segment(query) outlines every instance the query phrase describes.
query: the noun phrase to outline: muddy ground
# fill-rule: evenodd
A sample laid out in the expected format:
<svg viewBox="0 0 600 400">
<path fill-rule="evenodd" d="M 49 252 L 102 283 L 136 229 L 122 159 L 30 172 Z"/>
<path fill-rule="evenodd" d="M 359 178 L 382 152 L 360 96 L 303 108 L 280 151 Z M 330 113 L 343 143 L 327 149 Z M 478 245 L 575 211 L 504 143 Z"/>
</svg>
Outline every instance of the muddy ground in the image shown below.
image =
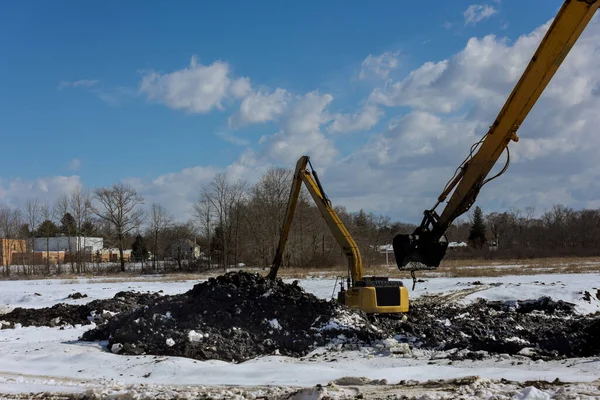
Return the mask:
<svg viewBox="0 0 600 400">
<path fill-rule="evenodd" d="M 143 293 L 122 292 L 107 300 L 97 300 L 80 306 L 60 304 L 46 309 L 16 309 L 0 318 L 12 324 L 37 325 L 85 324 L 94 319 L 97 326 L 84 334 L 82 340 L 107 340 L 109 351 L 122 354 L 145 354 L 183 356 L 201 360 L 214 359 L 239 362 L 263 355 L 279 354 L 295 357 L 304 356 L 318 346 L 334 344 L 338 350 L 352 350 L 360 346 L 378 346 L 397 354 L 410 354 L 410 348 L 447 351 L 450 359 L 483 358 L 488 354 L 519 354 L 533 358 L 550 359 L 600 355 L 600 318 L 578 315 L 573 304 L 544 298 L 511 302 L 491 302 L 480 300 L 465 306 L 457 304 L 448 296 L 424 297 L 411 301 L 411 309 L 405 318 L 383 315 L 368 315 L 316 297 L 295 284 L 265 280 L 261 275 L 244 272 L 232 272 L 196 285 L 186 293 L 164 297 L 157 293 Z"/>
</svg>

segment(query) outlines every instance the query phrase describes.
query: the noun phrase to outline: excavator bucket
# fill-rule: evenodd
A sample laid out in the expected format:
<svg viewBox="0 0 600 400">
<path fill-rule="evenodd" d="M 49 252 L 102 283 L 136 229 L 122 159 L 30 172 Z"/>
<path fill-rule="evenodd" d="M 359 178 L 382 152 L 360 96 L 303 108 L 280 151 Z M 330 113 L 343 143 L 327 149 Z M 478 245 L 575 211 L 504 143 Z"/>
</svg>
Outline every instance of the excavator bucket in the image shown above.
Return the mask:
<svg viewBox="0 0 600 400">
<path fill-rule="evenodd" d="M 435 240 L 426 234 L 415 235 L 397 234 L 393 240 L 393 248 L 395 257 L 399 270 L 429 270 L 437 268 L 445 255 L 447 249 L 448 243 L 444 241 Z"/>
</svg>

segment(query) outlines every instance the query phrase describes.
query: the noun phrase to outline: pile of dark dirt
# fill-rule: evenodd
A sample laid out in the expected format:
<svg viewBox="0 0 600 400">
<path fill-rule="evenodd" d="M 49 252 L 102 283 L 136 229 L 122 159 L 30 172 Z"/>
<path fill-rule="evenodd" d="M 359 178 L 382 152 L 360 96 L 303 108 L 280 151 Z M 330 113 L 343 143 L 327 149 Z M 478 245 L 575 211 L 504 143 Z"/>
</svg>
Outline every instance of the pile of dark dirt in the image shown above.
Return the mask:
<svg viewBox="0 0 600 400">
<path fill-rule="evenodd" d="M 69 299 L 73 299 L 75 300 L 83 298 L 87 298 L 88 297 L 87 294 L 83 294 L 79 292 L 74 292 L 76 293 L 72 293 L 67 296 Z"/>
<path fill-rule="evenodd" d="M 238 362 L 262 355 L 277 354 L 292 356 L 303 356 L 315 347 L 327 343 L 330 339 L 339 335 L 342 329 L 334 325 L 327 329 L 319 329 L 338 314 L 348 311 L 338 304 L 320 299 L 302 289 L 297 283 L 287 284 L 279 280 L 271 281 L 258 274 L 243 272 L 232 272 L 196 285 L 189 291 L 183 294 L 163 297 L 151 305 L 118 315 L 105 324 L 85 333 L 82 340 L 108 340 L 111 351 L 126 354 L 147 354 L 183 356 L 202 360 L 213 359 Z M 370 340 L 378 335 L 371 329 L 357 329 L 343 330 L 347 341 Z M 365 315 L 358 311 L 350 311 L 361 319 L 366 319 Z"/>
<path fill-rule="evenodd" d="M 154 293 L 119 292 L 113 299 L 93 301 L 84 305 L 59 304 L 45 309 L 16 309 L 0 318 L 12 324 L 39 325 L 86 324 L 91 318 L 98 325 L 83 334 L 82 341 L 108 340 L 108 350 L 116 353 L 135 355 L 143 354 L 181 356 L 203 360 L 214 359 L 239 362 L 259 356 L 278 354 L 296 357 L 304 356 L 318 346 L 333 344 L 338 350 L 354 349 L 361 345 L 376 345 L 393 346 L 394 341 L 408 343 L 411 348 L 443 351 L 450 359 L 481 358 L 489 354 L 518 354 L 533 358 L 550 359 L 600 355 L 600 317 L 578 315 L 573 304 L 544 297 L 532 300 L 504 302 L 479 300 L 467 305 L 456 304 L 445 297 L 412 299 L 410 311 L 404 318 L 390 315 L 369 315 L 317 297 L 304 291 L 297 283 L 287 284 L 280 280 L 270 281 L 259 275 L 241 271 L 228 273 L 196 285 L 186 293 L 167 296 Z"/>
<path fill-rule="evenodd" d="M 7 328 L 12 328 L 17 322 L 23 326 L 55 326 L 83 324 L 88 324 L 92 321 L 100 325 L 115 314 L 134 309 L 140 306 L 151 304 L 161 296 L 157 293 L 119 292 L 111 299 L 95 300 L 83 305 L 74 305 L 61 303 L 47 308 L 32 309 L 19 307 L 6 314 L 0 315 L 0 320 L 6 322 L 0 326 Z"/>
<path fill-rule="evenodd" d="M 416 301 L 412 302 L 408 320 L 403 323 L 389 319 L 384 316 L 372 316 L 373 322 L 388 333 L 402 336 L 415 347 L 437 350 L 460 350 L 449 358 L 458 359 L 483 357 L 481 351 L 493 354 L 521 354 L 536 359 L 554 359 L 566 357 L 586 357 L 600 354 L 600 344 L 597 339 L 600 334 L 600 318 L 583 316 L 576 313 L 574 304 L 561 301 L 555 301 L 547 296 L 534 300 L 503 302 L 479 300 L 466 306 L 448 304 Z"/>
</svg>

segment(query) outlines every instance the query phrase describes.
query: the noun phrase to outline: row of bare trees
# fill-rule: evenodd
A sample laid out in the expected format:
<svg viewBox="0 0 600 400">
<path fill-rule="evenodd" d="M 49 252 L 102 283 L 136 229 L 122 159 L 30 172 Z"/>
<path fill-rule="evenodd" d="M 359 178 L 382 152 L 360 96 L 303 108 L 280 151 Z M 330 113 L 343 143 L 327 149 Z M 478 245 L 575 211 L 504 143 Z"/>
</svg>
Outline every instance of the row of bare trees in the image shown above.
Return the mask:
<svg viewBox="0 0 600 400">
<path fill-rule="evenodd" d="M 28 199 L 20 210 L 0 203 L 0 237 L 25 239 L 46 238 L 46 243 L 54 235 L 79 236 L 102 236 L 106 247 L 118 247 L 120 254 L 119 270 L 126 271 L 124 249 L 135 247 L 137 260 L 148 261 L 146 255 L 150 253 L 152 270 L 165 269 L 165 259 L 174 260 L 174 268 L 181 269 L 191 261 L 209 268 L 227 268 L 242 263 L 250 266 L 269 267 L 278 244 L 292 179 L 292 170 L 272 166 L 253 186 L 241 181 L 231 181 L 225 173 L 217 174 L 211 182 L 201 187 L 189 221 L 179 222 L 162 205 L 152 204 L 145 208 L 142 196 L 131 186 L 119 184 L 90 191 L 80 186 L 62 196 L 53 205 L 38 199 Z M 576 210 L 562 206 L 556 206 L 536 218 L 534 208 L 485 214 L 485 245 L 476 251 L 462 251 L 460 257 L 476 257 L 490 255 L 497 257 L 525 257 L 583 255 L 600 255 L 600 210 Z M 328 266 L 345 263 L 342 253 L 309 195 L 302 190 L 283 259 L 283 266 Z M 357 242 L 366 265 L 382 263 L 385 258 L 378 250 L 378 246 L 390 243 L 396 234 L 412 232 L 414 225 L 391 221 L 388 217 L 363 211 L 349 212 L 339 204 L 336 211 Z M 465 219 L 454 223 L 446 233 L 450 241 L 467 241 L 473 220 Z M 69 248 L 71 272 L 88 272 L 81 256 L 85 246 L 76 241 L 78 248 Z M 202 254 L 199 260 L 184 249 L 200 244 Z M 25 266 L 25 273 L 35 273 L 33 266 Z M 50 257 L 46 257 L 46 272 L 50 273 Z M 10 266 L 5 264 L 4 273 L 10 273 Z"/>
<path fill-rule="evenodd" d="M 271 167 L 256 184 L 250 185 L 241 181 L 231 182 L 225 174 L 219 174 L 209 184 L 202 187 L 198 200 L 194 206 L 194 219 L 197 223 L 212 265 L 224 268 L 241 263 L 256 266 L 269 267 L 277 247 L 288 200 L 293 171 L 278 167 Z M 283 261 L 283 265 L 300 266 L 331 265 L 345 263 L 343 255 L 308 193 L 303 188 L 298 202 Z M 399 223 L 391 223 L 389 218 L 362 211 L 351 213 L 341 206 L 335 209 L 360 246 L 364 262 L 380 262 L 382 257 L 377 249 L 378 245 L 389 243 L 394 235 L 401 232 L 407 232 L 415 226 Z"/>
</svg>

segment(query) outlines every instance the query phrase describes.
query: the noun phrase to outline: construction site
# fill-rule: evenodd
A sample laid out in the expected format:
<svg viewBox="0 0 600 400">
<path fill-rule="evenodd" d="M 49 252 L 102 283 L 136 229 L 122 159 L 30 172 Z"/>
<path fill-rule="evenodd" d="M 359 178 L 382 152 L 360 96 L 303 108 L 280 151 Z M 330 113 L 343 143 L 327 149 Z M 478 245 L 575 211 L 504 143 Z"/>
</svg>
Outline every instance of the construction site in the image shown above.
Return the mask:
<svg viewBox="0 0 600 400">
<path fill-rule="evenodd" d="M 370 219 L 361 211 L 352 215 L 331 193 L 343 195 L 345 186 L 313 168 L 319 161 L 319 147 L 303 149 L 290 174 L 279 169 L 281 207 L 274 213 L 259 184 L 247 190 L 242 183 L 229 185 L 222 174 L 201 188 L 200 200 L 190 208 L 196 222 L 177 225 L 156 202 L 144 218 L 143 200 L 132 185 L 118 184 L 88 193 L 76 186 L 71 196 L 58 197 L 53 215 L 48 205 L 27 201 L 23 217 L 8 206 L 0 209 L 0 259 L 4 280 L 0 280 L 0 398 L 7 399 L 390 399 L 487 399 L 491 400 L 600 399 L 600 259 L 598 252 L 600 213 L 591 208 L 578 212 L 558 205 L 538 218 L 513 211 L 483 215 L 479 204 L 486 191 L 494 191 L 489 208 L 509 208 L 494 199 L 495 184 L 505 179 L 510 165 L 528 158 L 519 146 L 532 150 L 532 142 L 519 143 L 522 125 L 558 72 L 587 30 L 600 27 L 596 14 L 600 1 L 565 0 L 539 34 L 522 70 L 508 81 L 512 88 L 495 115 L 458 160 L 451 157 L 455 167 L 442 169 L 448 176 L 426 182 L 428 199 L 419 198 L 420 213 L 411 217 L 415 224 L 393 224 L 383 217 L 367 241 L 363 235 Z M 166 79 L 157 72 L 144 77 L 140 92 L 161 81 L 149 98 L 161 96 L 172 81 L 199 67 L 195 58 L 188 69 Z M 499 11 L 489 5 L 472 5 L 464 12 L 465 26 L 490 17 Z M 234 99 L 250 95 L 248 79 L 223 83 Z M 175 102 L 170 91 L 164 101 L 170 108 L 187 107 L 204 112 L 205 102 Z M 62 82 L 58 91 L 76 87 L 100 88 L 96 81 Z M 242 124 L 244 107 L 251 110 L 254 98 L 228 119 L 228 125 Z M 334 131 L 350 120 L 341 118 L 329 128 Z M 375 73 L 387 77 L 380 62 Z M 255 112 L 255 120 L 272 118 Z M 417 81 L 421 70 L 408 74 Z M 409 150 L 426 155 L 431 149 Z M 162 186 L 166 178 L 153 180 Z M 313 212 L 318 222 L 306 217 Z"/>
</svg>

